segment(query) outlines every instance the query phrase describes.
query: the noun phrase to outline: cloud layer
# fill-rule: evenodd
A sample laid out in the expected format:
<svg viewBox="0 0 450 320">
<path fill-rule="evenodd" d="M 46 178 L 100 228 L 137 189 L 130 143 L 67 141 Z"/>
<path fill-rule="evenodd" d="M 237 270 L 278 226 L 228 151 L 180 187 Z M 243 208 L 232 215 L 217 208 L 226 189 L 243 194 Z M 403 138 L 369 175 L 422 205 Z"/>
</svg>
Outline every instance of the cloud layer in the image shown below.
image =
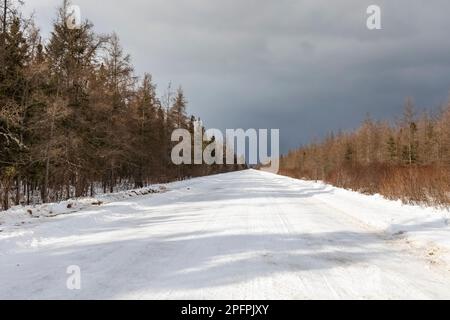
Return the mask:
<svg viewBox="0 0 450 320">
<path fill-rule="evenodd" d="M 126 50 L 131 54 L 138 73 L 151 72 L 158 83 L 161 92 L 169 81 L 183 85 L 189 98 L 190 112 L 201 116 L 208 127 L 225 128 L 280 128 L 283 152 L 333 130 L 354 127 L 369 113 L 378 120 L 400 114 L 405 97 L 412 96 L 419 107 L 435 107 L 447 100 L 450 87 L 450 44 L 448 40 L 450 3 L 446 0 L 435 0 L 427 2 L 420 0 L 343 0 L 335 1 L 313 0 L 279 0 L 275 1 L 247 0 L 153 0 L 103 1 L 73 0 L 81 8 L 84 16 L 93 22 L 99 32 L 108 33 L 116 30 Z M 28 0 L 25 7 L 28 12 L 35 11 L 38 22 L 44 33 L 48 33 L 57 7 L 62 1 L 56 0 Z M 373 3 L 381 6 L 383 30 L 369 31 L 366 27 L 366 8 Z"/>
</svg>

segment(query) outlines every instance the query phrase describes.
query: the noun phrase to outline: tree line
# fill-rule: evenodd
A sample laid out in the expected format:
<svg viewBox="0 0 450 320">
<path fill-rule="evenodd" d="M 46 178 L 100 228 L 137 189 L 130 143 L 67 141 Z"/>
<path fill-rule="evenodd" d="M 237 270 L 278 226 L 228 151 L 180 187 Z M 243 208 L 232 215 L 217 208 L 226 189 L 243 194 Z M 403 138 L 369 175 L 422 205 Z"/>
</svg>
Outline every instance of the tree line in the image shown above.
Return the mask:
<svg viewBox="0 0 450 320">
<path fill-rule="evenodd" d="M 313 180 L 322 180 L 336 186 L 351 189 L 370 194 L 381 194 L 390 199 L 401 200 L 406 203 L 450 206 L 450 102 L 447 107 L 442 107 L 436 112 L 427 111 L 417 114 L 413 102 L 410 98 L 406 100 L 403 117 L 394 121 L 375 121 L 369 117 L 364 121 L 358 129 L 348 132 L 331 133 L 321 141 L 309 144 L 291 152 L 281 159 L 281 172 L 286 175 Z"/>
<path fill-rule="evenodd" d="M 66 0 L 59 10 L 49 39 L 43 40 L 33 20 L 22 16 L 19 3 L 11 0 L 1 0 L 0 68 L 0 199 L 2 208 L 7 209 L 12 205 L 59 201 L 68 198 L 93 195 L 97 192 L 113 192 L 119 188 L 142 187 L 148 184 L 239 169 L 239 166 L 176 166 L 171 163 L 170 154 L 174 144 L 171 140 L 171 133 L 177 128 L 184 128 L 192 131 L 199 121 L 193 116 L 188 116 L 186 111 L 187 101 L 182 89 L 172 90 L 170 85 L 163 98 L 159 98 L 151 74 L 146 74 L 141 78 L 136 77 L 129 55 L 124 52 L 117 35 L 99 35 L 94 32 L 92 23 L 85 20 L 79 28 L 71 29 L 66 25 Z"/>
</svg>

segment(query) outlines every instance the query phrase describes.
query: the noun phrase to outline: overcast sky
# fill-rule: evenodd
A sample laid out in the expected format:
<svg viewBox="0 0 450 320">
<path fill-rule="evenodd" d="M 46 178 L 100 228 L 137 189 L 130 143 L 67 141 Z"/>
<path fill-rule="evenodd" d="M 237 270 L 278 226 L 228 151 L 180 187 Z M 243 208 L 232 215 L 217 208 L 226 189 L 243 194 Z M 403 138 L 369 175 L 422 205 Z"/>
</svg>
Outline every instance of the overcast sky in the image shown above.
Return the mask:
<svg viewBox="0 0 450 320">
<path fill-rule="evenodd" d="M 376 119 L 391 118 L 400 114 L 405 97 L 412 96 L 419 108 L 436 107 L 448 101 L 450 85 L 450 18 L 450 1 L 446 0 L 331 0 L 111 0 L 105 1 L 73 0 L 73 4 L 80 5 L 83 17 L 94 23 L 96 31 L 103 33 L 117 32 L 125 50 L 131 54 L 138 74 L 152 73 L 161 94 L 169 81 L 184 88 L 189 101 L 189 112 L 201 117 L 208 128 L 268 128 L 281 129 L 281 148 L 285 151 L 333 130 L 354 128 L 369 113 Z M 49 32 L 58 7 L 63 0 L 25 0 L 25 12 L 35 12 L 36 21 L 46 36 Z M 366 26 L 366 9 L 371 3 L 382 7 L 382 30 L 369 31 Z"/>
</svg>

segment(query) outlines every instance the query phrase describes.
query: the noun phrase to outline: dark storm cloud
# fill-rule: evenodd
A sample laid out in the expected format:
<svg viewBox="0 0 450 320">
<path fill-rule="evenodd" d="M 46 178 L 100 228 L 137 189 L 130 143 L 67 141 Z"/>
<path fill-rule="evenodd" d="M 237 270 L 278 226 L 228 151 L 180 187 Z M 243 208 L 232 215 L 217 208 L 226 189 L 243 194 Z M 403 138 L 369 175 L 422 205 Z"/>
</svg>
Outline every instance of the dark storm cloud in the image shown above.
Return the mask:
<svg viewBox="0 0 450 320">
<path fill-rule="evenodd" d="M 275 1 L 247 0 L 127 0 L 92 1 L 86 0 L 73 0 L 81 8 L 84 16 L 93 22 L 99 32 L 117 31 L 126 50 L 131 53 L 138 73 L 150 71 L 158 83 L 161 92 L 169 81 L 183 85 L 189 98 L 191 112 L 201 116 L 208 127 L 225 128 L 280 128 L 283 151 L 333 130 L 355 127 L 368 113 L 377 119 L 390 118 L 400 114 L 405 97 L 412 96 L 419 107 L 437 106 L 447 100 L 450 83 L 450 44 L 448 40 L 450 3 L 446 0 L 406 0 L 386 1 L 344 0 L 334 1 L 312 0 L 279 0 Z M 38 22 L 44 32 L 48 32 L 59 0 L 27 0 L 26 10 L 35 9 Z M 366 27 L 366 8 L 373 3 L 381 6 L 383 30 L 369 31 Z"/>
</svg>

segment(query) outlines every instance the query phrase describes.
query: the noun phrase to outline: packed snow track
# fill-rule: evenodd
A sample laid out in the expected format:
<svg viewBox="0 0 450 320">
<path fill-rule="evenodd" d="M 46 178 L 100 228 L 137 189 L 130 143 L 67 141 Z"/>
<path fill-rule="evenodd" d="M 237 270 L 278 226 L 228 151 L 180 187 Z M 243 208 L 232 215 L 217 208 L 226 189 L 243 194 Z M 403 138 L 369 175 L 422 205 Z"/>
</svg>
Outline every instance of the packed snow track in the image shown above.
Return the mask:
<svg viewBox="0 0 450 320">
<path fill-rule="evenodd" d="M 320 185 L 251 170 L 169 184 L 167 193 L 144 196 L 105 204 L 68 215 L 37 219 L 33 222 L 2 229 L 0 233 L 0 299 L 292 299 L 450 299 L 450 272 L 447 264 L 430 258 L 435 254 L 415 247 L 407 239 L 371 225 L 358 218 L 358 210 L 346 211 L 332 205 L 343 201 Z M 80 270 L 81 290 L 68 290 L 68 266 L 78 266 Z M 361 205 L 361 214 L 367 209 Z"/>
</svg>

